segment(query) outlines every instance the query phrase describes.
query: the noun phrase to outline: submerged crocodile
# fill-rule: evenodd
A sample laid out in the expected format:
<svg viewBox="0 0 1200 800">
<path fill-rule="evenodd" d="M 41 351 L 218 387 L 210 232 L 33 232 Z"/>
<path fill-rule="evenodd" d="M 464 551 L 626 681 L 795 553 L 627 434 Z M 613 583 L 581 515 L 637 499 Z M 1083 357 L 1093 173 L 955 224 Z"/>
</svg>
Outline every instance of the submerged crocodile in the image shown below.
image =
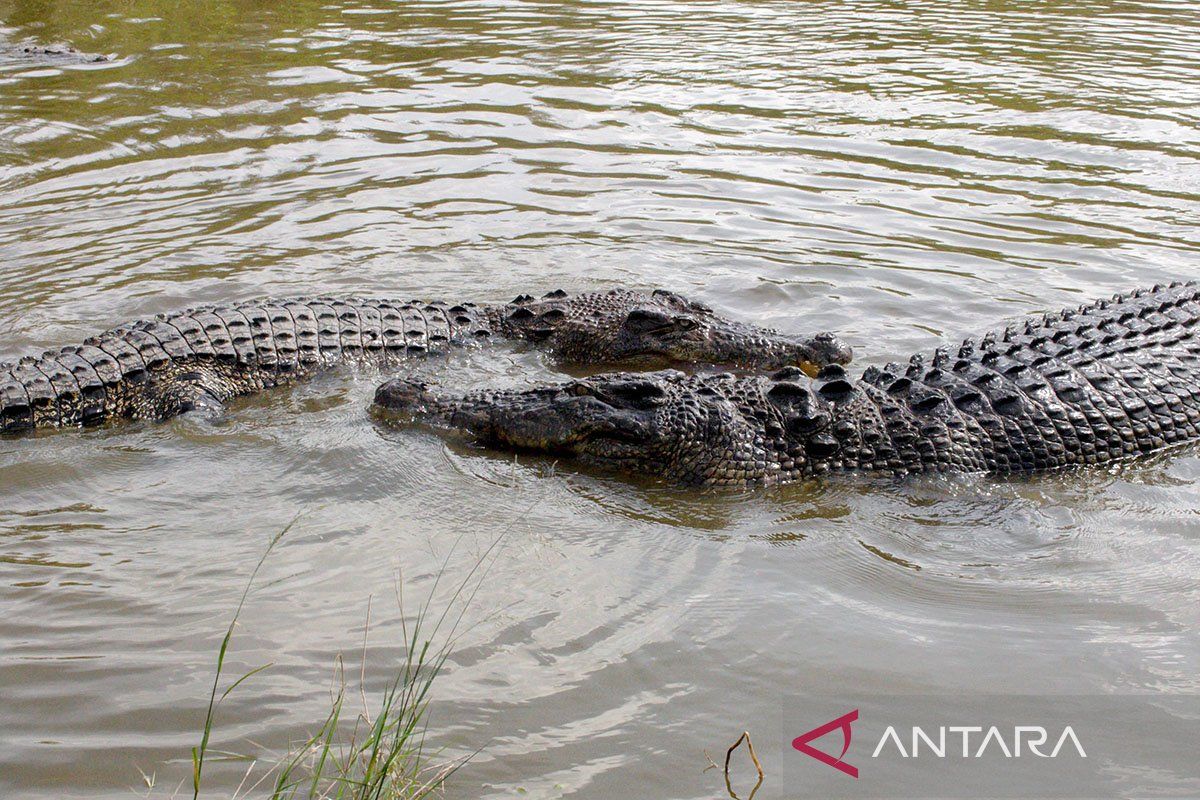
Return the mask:
<svg viewBox="0 0 1200 800">
<path fill-rule="evenodd" d="M 342 363 L 367 363 L 383 366 L 477 342 L 498 339 L 533 342 L 564 363 L 662 365 L 668 363 L 711 363 L 753 368 L 795 365 L 814 373 L 819 366 L 850 361 L 850 349 L 831 334 L 793 336 L 724 319 L 705 306 L 668 291 L 640 292 L 620 290 L 571 296 L 559 289 L 537 300 L 526 294 L 507 304 L 483 305 L 353 298 L 302 298 L 255 301 L 190 309 L 124 325 L 70 346 L 0 365 L 0 431 L 7 433 L 35 428 L 92 425 L 116 419 L 160 420 L 195 409 L 219 411 L 225 400 L 296 381 Z"/>
<path fill-rule="evenodd" d="M 27 64 L 44 65 L 79 64 L 105 63 L 113 60 L 109 55 L 81 52 L 68 45 L 45 45 L 29 42 L 14 44 L 0 38 L 0 66 L 6 62 L 23 65 Z"/>
<path fill-rule="evenodd" d="M 1138 291 L 1036 319 L 935 354 L 868 370 L 853 381 L 839 365 L 826 366 L 813 381 L 790 367 L 769 376 L 689 375 L 671 371 L 634 375 L 610 374 L 522 391 L 477 392 L 447 397 L 411 380 L 394 380 L 377 389 L 376 404 L 381 411 L 464 430 L 490 446 L 575 455 L 587 462 L 697 485 L 773 485 L 831 472 L 864 471 L 898 474 L 929 472 L 1011 473 L 1099 464 L 1200 438 L 1200 287 L 1192 282 Z"/>
</svg>

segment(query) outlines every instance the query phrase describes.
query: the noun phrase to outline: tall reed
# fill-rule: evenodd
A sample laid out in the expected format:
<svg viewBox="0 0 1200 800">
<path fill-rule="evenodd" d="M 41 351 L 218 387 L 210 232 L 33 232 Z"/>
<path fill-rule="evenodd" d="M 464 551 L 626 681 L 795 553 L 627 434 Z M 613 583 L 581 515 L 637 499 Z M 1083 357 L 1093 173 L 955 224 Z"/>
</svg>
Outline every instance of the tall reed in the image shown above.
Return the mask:
<svg viewBox="0 0 1200 800">
<path fill-rule="evenodd" d="M 471 757 L 430 764 L 425 742 L 431 690 L 451 651 L 468 608 L 507 529 L 485 550 L 454 591 L 436 620 L 431 617 L 432 602 L 455 548 L 446 556 L 430 591 L 411 623 L 404 612 L 402 594 L 398 592 L 405 655 L 378 697 L 373 714 L 363 694 L 363 709 L 347 724 L 347 685 L 339 657 L 338 683 L 328 711 L 313 734 L 255 776 L 255 758 L 233 797 L 263 796 L 275 800 L 418 800 L 439 791 L 447 779 Z M 206 761 L 219 756 L 244 760 L 250 757 L 212 751 L 210 745 L 219 704 L 247 680 L 273 665 L 266 664 L 243 674 L 222 691 L 220 687 L 233 634 L 253 583 L 272 550 L 296 523 L 295 519 L 273 537 L 251 573 L 220 645 L 200 744 L 192 750 L 192 783 L 194 800 L 199 800 L 204 783 Z"/>
</svg>

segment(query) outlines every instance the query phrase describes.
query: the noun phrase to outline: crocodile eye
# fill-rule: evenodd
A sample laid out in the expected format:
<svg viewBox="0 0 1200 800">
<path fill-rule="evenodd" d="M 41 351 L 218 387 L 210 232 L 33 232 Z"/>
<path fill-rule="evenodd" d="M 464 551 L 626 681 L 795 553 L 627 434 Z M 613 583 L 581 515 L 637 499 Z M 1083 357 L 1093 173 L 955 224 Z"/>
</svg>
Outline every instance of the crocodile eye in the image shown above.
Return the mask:
<svg viewBox="0 0 1200 800">
<path fill-rule="evenodd" d="M 645 408 L 659 405 L 665 401 L 667 396 L 665 391 L 655 382 L 648 380 L 635 380 L 621 381 L 605 388 L 605 393 L 617 401 L 638 408 Z"/>
<path fill-rule="evenodd" d="M 699 327 L 699 322 L 691 317 L 679 316 L 674 319 L 674 323 L 677 329 L 684 331 L 690 331 Z"/>
<path fill-rule="evenodd" d="M 668 315 L 655 309 L 643 308 L 636 308 L 630 311 L 623 324 L 624 328 L 634 333 L 648 333 L 660 331 L 674 326 L 673 319 Z"/>
</svg>

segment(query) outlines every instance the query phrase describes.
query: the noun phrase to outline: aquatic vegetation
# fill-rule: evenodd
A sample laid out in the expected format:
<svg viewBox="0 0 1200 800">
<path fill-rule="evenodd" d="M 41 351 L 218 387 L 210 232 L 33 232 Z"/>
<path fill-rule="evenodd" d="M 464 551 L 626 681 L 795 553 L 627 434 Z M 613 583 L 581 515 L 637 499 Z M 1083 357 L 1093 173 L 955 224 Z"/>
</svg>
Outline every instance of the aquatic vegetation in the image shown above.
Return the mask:
<svg viewBox="0 0 1200 800">
<path fill-rule="evenodd" d="M 484 566 L 499 540 L 488 549 L 453 591 L 440 614 L 433 618 L 433 596 L 445 572 L 439 573 L 427 599 L 409 621 L 400 598 L 404 657 L 372 704 L 360 689 L 362 707 L 356 711 L 347 704 L 351 694 L 340 655 L 337 660 L 336 683 L 327 713 L 315 726 L 315 732 L 261 769 L 257 767 L 268 758 L 212 750 L 212 737 L 220 704 L 248 680 L 272 667 L 268 663 L 243 674 L 222 690 L 230 644 L 253 583 L 272 550 L 295 524 L 295 520 L 274 536 L 249 576 L 219 648 L 214 676 L 200 742 L 192 751 L 192 787 L 194 800 L 202 795 L 206 763 L 215 760 L 250 760 L 250 766 L 233 797 L 264 796 L 277 800 L 304 798 L 311 800 L 418 800 L 440 791 L 444 783 L 470 756 L 445 761 L 425 748 L 431 690 L 451 651 L 465 611 L 485 572 Z"/>
</svg>

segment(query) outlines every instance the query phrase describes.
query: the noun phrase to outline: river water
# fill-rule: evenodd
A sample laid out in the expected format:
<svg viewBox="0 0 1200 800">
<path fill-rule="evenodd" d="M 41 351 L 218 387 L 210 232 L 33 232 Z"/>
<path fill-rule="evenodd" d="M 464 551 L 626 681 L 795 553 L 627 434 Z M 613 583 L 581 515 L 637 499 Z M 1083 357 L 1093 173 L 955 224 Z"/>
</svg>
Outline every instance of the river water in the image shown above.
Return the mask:
<svg viewBox="0 0 1200 800">
<path fill-rule="evenodd" d="M 671 287 L 742 319 L 795 332 L 834 328 L 856 347 L 859 364 L 883 363 L 1016 318 L 1145 284 L 1200 276 L 1200 14 L 1190 2 L 628 2 L 0 0 L 0 196 L 0 359 L 72 341 L 127 319 L 200 302 L 289 293 L 367 293 L 489 301 L 556 288 Z M 297 520 L 265 562 L 231 644 L 229 676 L 272 662 L 219 707 L 213 746 L 269 762 L 323 719 L 339 653 L 355 693 L 361 676 L 371 701 L 403 654 L 398 591 L 410 617 L 444 572 L 435 609 L 499 539 L 434 692 L 428 741 L 445 759 L 480 751 L 450 783 L 452 797 L 713 798 L 725 792 L 720 773 L 703 767 L 748 729 L 768 772 L 761 796 L 782 797 L 789 739 L 829 718 L 806 708 L 902 696 L 1194 694 L 1200 692 L 1200 460 L 1189 450 L 1103 471 L 1019 480 L 831 480 L 770 491 L 703 494 L 449 444 L 425 432 L 385 429 L 363 413 L 379 375 L 350 371 L 237 404 L 224 419 L 55 433 L 0 441 L 0 795 L 36 798 L 126 798 L 153 775 L 155 797 L 190 790 L 189 750 L 199 739 L 220 636 L 270 535 Z M 548 379 L 557 371 L 536 353 L 472 351 L 418 370 L 450 386 Z M 1200 794 L 1184 766 L 1113 773 L 1113 792 Z M 29 38 L 114 56 L 103 64 L 31 59 L 10 47 Z M 211 761 L 205 795 L 229 796 L 247 762 Z"/>
</svg>

